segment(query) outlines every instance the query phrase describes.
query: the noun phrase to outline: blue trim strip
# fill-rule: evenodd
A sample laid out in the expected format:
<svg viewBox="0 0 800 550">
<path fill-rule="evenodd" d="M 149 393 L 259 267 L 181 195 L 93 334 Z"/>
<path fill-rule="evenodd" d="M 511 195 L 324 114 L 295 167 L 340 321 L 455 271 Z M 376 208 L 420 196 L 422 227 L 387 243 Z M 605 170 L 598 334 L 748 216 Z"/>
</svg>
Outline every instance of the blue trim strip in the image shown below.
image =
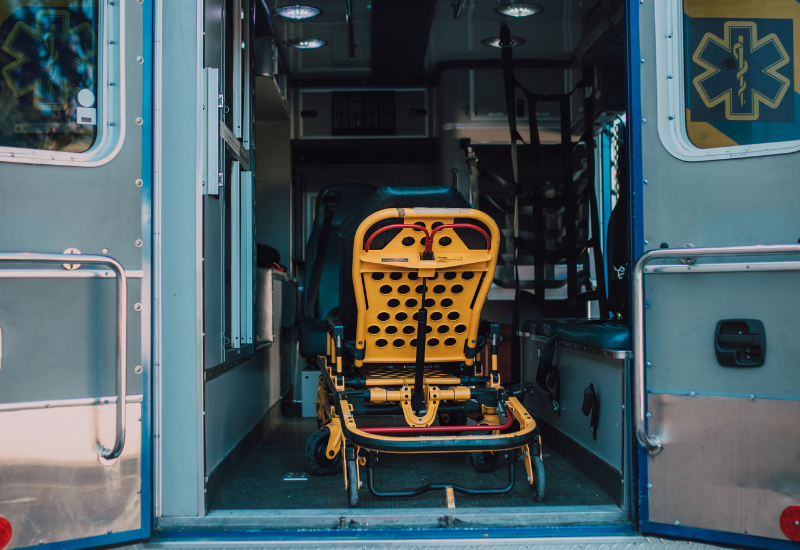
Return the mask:
<svg viewBox="0 0 800 550">
<path fill-rule="evenodd" d="M 641 525 L 643 532 L 649 532 L 676 538 L 697 541 L 710 541 L 714 543 L 767 550 L 796 550 L 800 549 L 800 543 L 792 542 L 788 540 L 782 540 L 710 530 L 698 528 L 678 526 L 648 522 Z M 776 518 L 776 525 L 779 520 Z"/>
<path fill-rule="evenodd" d="M 142 414 L 141 487 L 141 526 L 136 538 L 145 539 L 151 535 L 153 519 L 152 492 L 153 479 L 152 472 L 152 350 L 152 320 L 153 316 L 152 285 L 152 230 L 153 146 L 153 100 L 155 61 L 154 48 L 155 0 L 143 0 L 143 57 L 150 66 L 143 72 L 142 95 L 142 117 L 144 121 L 142 132 L 142 237 L 143 241 L 142 254 L 142 267 L 144 275 L 142 282 L 142 304 L 149 304 L 147 311 L 150 315 L 143 315 L 142 340 L 142 377 L 143 391 Z"/>
<path fill-rule="evenodd" d="M 140 536 L 134 536 L 142 534 L 140 529 L 134 531 L 126 531 L 119 533 L 115 533 L 69 540 L 58 542 L 48 543 L 40 545 L 27 547 L 45 550 L 83 550 L 96 547 L 105 546 L 113 546 L 141 541 L 150 535 Z"/>
<path fill-rule="evenodd" d="M 610 526 L 499 528 L 403 529 L 349 529 L 290 530 L 204 531 L 189 530 L 185 531 L 162 531 L 155 535 L 150 542 L 155 543 L 173 541 L 197 540 L 201 539 L 219 541 L 237 541 L 270 540 L 275 541 L 356 539 L 364 541 L 385 539 L 398 540 L 420 540 L 445 538 L 454 540 L 487 536 L 486 539 L 520 538 L 571 537 L 611 536 L 628 535 L 637 532 L 632 525 L 616 525 Z"/>
<path fill-rule="evenodd" d="M 629 266 L 635 265 L 637 259 L 644 253 L 643 236 L 643 207 L 642 194 L 643 190 L 642 157 L 641 62 L 639 28 L 639 2 L 635 0 L 626 0 L 627 70 L 627 139 L 630 217 L 629 222 Z M 641 447 L 633 435 L 631 443 L 634 455 L 631 463 L 638 466 L 632 474 L 632 485 L 636 488 L 638 479 L 638 499 L 634 498 L 632 509 L 633 519 L 647 518 L 648 502 L 646 486 L 647 454 Z M 632 372 L 634 361 L 629 361 L 628 366 L 631 370 L 629 377 L 632 385 L 635 379 Z M 635 433 L 633 422 L 633 410 L 627 419 L 631 424 L 631 435 Z M 629 287 L 629 307 L 633 304 L 631 283 Z"/>
</svg>

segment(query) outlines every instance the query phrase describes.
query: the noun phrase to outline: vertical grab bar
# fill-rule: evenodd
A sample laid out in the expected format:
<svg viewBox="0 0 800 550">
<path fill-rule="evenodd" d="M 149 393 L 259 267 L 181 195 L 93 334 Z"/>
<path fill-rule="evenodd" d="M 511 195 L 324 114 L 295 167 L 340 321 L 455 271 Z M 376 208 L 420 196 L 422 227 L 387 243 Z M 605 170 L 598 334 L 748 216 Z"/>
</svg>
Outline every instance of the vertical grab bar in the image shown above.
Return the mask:
<svg viewBox="0 0 800 550">
<path fill-rule="evenodd" d="M 116 390 L 116 424 L 114 446 L 110 449 L 102 445 L 97 453 L 102 459 L 113 460 L 120 456 L 125 444 L 126 430 L 127 365 L 127 278 L 121 264 L 114 259 L 106 256 L 33 253 L 0 253 L 0 262 L 23 262 L 83 264 L 92 264 L 110 266 L 117 274 L 117 326 L 116 353 L 117 365 Z M 65 271 L 65 276 L 70 273 Z M 24 274 L 19 277 L 24 279 Z"/>
<path fill-rule="evenodd" d="M 646 416 L 645 403 L 646 390 L 644 379 L 645 368 L 644 345 L 644 301 L 643 278 L 645 265 L 654 260 L 705 257 L 756 256 L 792 254 L 800 254 L 800 245 L 750 245 L 746 246 L 670 249 L 656 249 L 643 254 L 636 263 L 632 275 L 633 289 L 633 335 L 634 386 L 633 392 L 635 431 L 639 444 L 653 454 L 662 450 L 662 443 L 659 437 L 648 435 L 645 420 Z"/>
</svg>

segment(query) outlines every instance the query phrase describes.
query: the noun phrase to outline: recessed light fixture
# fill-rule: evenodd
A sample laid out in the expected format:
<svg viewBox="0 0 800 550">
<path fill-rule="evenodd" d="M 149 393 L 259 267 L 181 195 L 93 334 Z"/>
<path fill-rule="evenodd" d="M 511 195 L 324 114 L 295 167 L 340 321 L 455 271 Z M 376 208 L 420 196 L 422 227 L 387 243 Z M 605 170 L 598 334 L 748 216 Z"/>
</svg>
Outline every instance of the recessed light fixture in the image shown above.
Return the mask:
<svg viewBox="0 0 800 550">
<path fill-rule="evenodd" d="M 287 46 L 299 49 L 315 49 L 323 47 L 327 45 L 327 42 L 324 40 L 314 38 L 304 39 L 297 38 L 293 39 L 288 39 L 285 43 Z"/>
<path fill-rule="evenodd" d="M 286 6 L 278 8 L 274 12 L 281 17 L 297 20 L 308 19 L 316 16 L 322 13 L 322 10 L 312 6 L 298 5 L 291 6 Z"/>
<path fill-rule="evenodd" d="M 511 37 L 511 43 L 507 45 L 501 45 L 501 37 L 491 37 L 482 40 L 481 43 L 482 45 L 498 48 L 519 46 L 525 43 L 525 39 L 518 37 Z"/>
<path fill-rule="evenodd" d="M 528 17 L 543 12 L 544 8 L 540 5 L 520 3 L 518 4 L 514 3 L 510 3 L 495 8 L 495 12 L 499 14 L 511 17 Z"/>
</svg>

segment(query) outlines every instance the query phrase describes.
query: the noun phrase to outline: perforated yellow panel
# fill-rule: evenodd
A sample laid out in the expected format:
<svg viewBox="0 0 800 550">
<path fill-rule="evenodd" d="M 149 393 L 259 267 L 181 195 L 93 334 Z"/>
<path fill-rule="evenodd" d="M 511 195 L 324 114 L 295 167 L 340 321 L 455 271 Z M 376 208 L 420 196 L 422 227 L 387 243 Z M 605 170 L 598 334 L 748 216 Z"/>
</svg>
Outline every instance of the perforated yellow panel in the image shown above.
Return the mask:
<svg viewBox="0 0 800 550">
<path fill-rule="evenodd" d="M 465 357 L 465 345 L 475 346 L 481 310 L 495 271 L 500 234 L 494 221 L 482 212 L 466 209 L 388 209 L 373 214 L 362 223 L 355 236 L 353 279 L 359 311 L 356 346 L 365 349 L 364 363 L 389 363 L 407 365 L 415 363 L 416 347 L 422 342 L 417 333 L 417 317 L 425 281 L 425 306 L 428 312 L 425 363 L 460 361 L 473 362 Z M 453 228 L 442 229 L 436 233 L 433 246 L 434 260 L 423 260 L 420 254 L 424 251 L 425 233 L 404 227 L 382 250 L 363 251 L 364 236 L 371 227 L 382 220 L 401 217 L 404 224 L 425 224 L 426 229 L 438 225 L 477 220 L 489 228 L 491 235 L 490 250 L 469 250 Z"/>
</svg>

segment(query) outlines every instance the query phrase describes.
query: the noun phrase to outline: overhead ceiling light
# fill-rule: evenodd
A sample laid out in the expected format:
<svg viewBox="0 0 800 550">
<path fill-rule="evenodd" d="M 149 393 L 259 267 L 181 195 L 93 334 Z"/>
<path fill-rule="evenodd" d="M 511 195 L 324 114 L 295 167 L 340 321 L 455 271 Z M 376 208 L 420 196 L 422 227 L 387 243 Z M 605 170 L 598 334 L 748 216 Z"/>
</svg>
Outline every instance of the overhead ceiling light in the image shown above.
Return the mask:
<svg viewBox="0 0 800 550">
<path fill-rule="evenodd" d="M 297 20 L 308 19 L 316 16 L 322 13 L 322 10 L 312 6 L 296 5 L 292 6 L 286 6 L 275 9 L 276 14 L 282 17 Z"/>
<path fill-rule="evenodd" d="M 324 40 L 314 38 L 304 39 L 296 38 L 294 39 L 290 39 L 285 42 L 286 45 L 294 48 L 301 49 L 315 49 L 323 47 L 327 45 L 327 42 Z"/>
<path fill-rule="evenodd" d="M 507 45 L 502 45 L 500 37 L 491 37 L 482 40 L 481 43 L 482 45 L 498 48 L 519 46 L 525 43 L 525 39 L 518 37 L 511 37 L 511 43 Z"/>
<path fill-rule="evenodd" d="M 495 12 L 499 14 L 511 17 L 528 17 L 543 12 L 544 8 L 540 5 L 520 3 L 522 4 L 509 3 L 495 8 Z"/>
</svg>

